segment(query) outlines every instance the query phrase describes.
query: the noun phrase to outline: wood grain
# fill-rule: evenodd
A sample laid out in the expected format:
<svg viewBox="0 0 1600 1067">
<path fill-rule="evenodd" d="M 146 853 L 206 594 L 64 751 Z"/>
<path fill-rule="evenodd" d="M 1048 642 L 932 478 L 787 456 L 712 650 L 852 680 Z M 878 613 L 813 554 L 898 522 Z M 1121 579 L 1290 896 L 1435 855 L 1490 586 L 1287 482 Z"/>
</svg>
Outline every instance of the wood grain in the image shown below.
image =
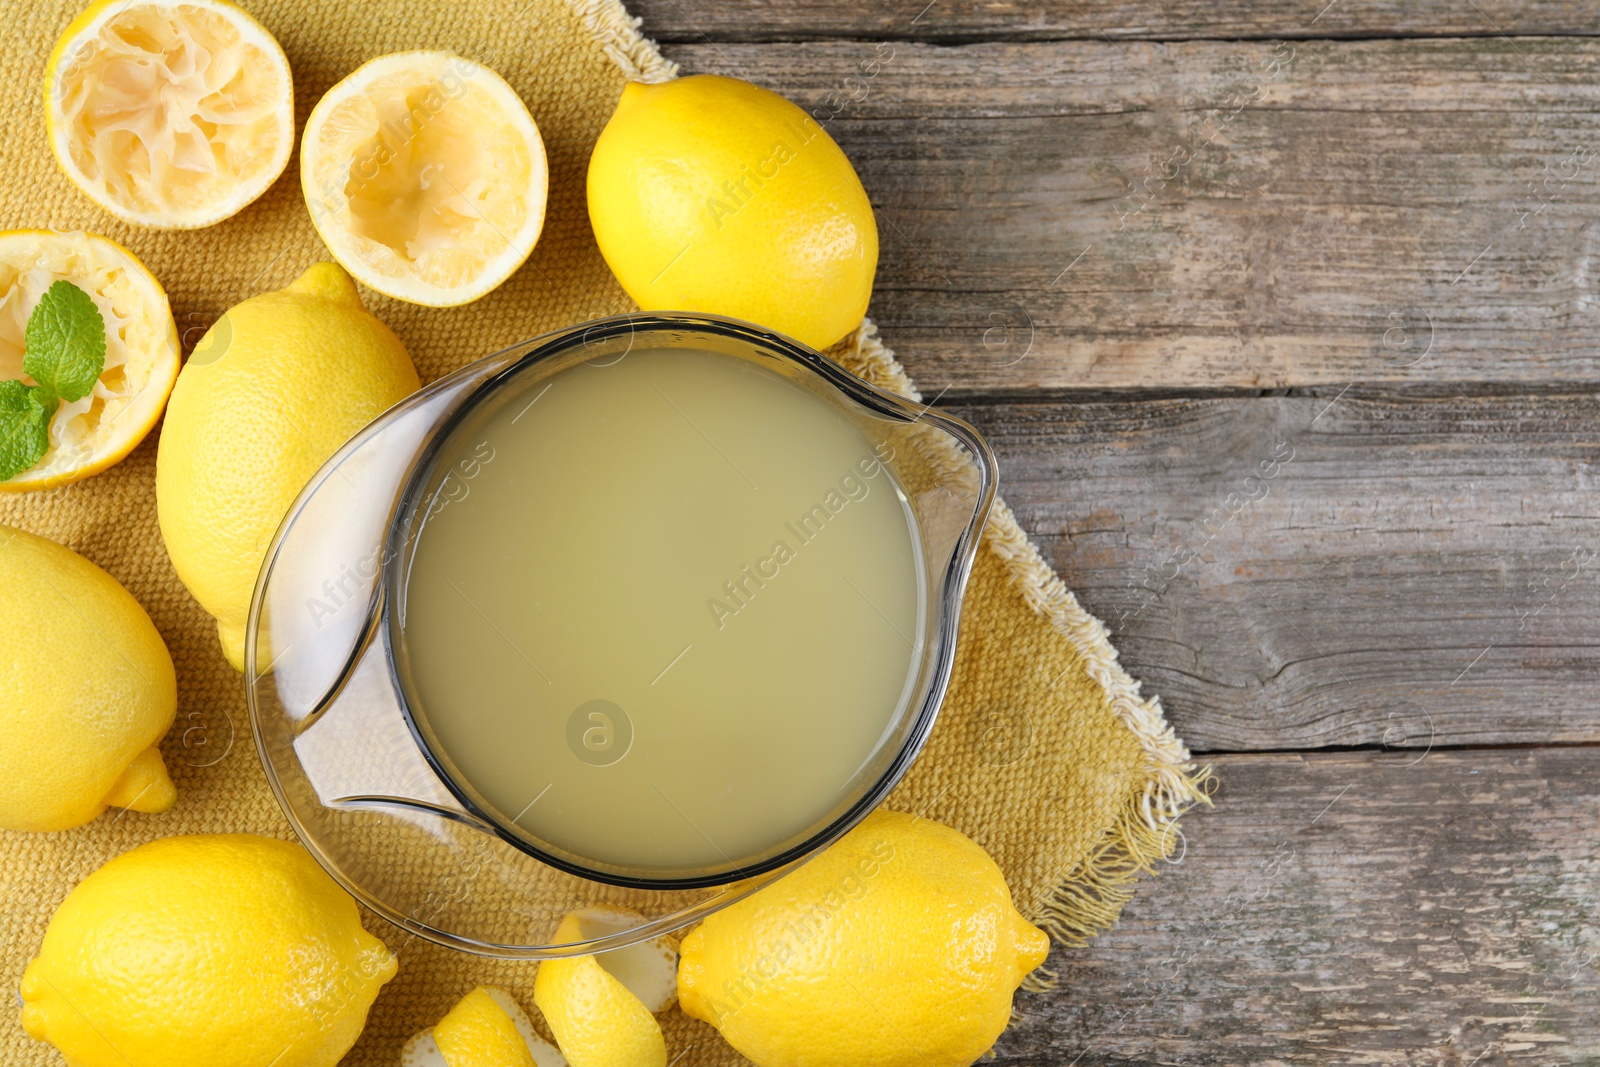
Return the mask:
<svg viewBox="0 0 1600 1067">
<path fill-rule="evenodd" d="M 1445 1067 L 1600 1063 L 1600 845 L 1591 829 L 1600 815 L 1600 749 L 1470 752 L 1415 755 L 1229 756 L 1216 761 L 1220 782 L 1215 808 L 1186 820 L 1186 852 L 1135 896 L 1118 927 L 1083 950 L 1056 950 L 1050 962 L 1061 978 L 1058 990 L 1018 998 L 1021 1017 L 1000 1040 L 996 1063 L 1010 1065 L 1182 1064 L 1191 1067 L 1254 1064 L 1353 1064 Z"/>
<path fill-rule="evenodd" d="M 935 41 L 1103 39 L 1211 39 L 1590 34 L 1600 33 L 1600 19 L 1592 6 L 1571 0 L 1476 0 L 1466 3 L 1444 0 L 1170 0 L 1159 3 L 1142 0 L 897 0 L 872 5 L 833 0 L 798 5 L 774 0 L 728 3 L 717 0 L 636 0 L 629 8 L 645 19 L 645 32 L 664 42 L 788 41 L 839 38 L 906 39 Z"/>
<path fill-rule="evenodd" d="M 897 0 L 885 5 L 639 0 L 631 5 L 687 72 L 726 72 L 770 86 L 811 110 L 852 156 L 877 207 L 884 252 L 871 314 L 925 393 L 980 427 L 1000 454 L 1003 493 L 1071 589 L 1108 624 L 1127 668 L 1161 698 L 1178 733 L 1218 767 L 1217 810 L 1190 815 L 1182 860 L 1136 894 L 1119 926 L 1084 949 L 1056 950 L 1057 990 L 1023 996 L 993 1061 L 1003 1065 L 1387 1064 L 1426 1067 L 1600 1063 L 1600 849 L 1591 830 L 1600 815 L 1600 539 L 1593 500 L 1600 224 L 1600 46 L 1571 36 L 1600 34 L 1600 9 L 1563 0 L 1257 0 L 1251 1 Z"/>
<path fill-rule="evenodd" d="M 1021 522 L 1087 609 L 1107 623 L 1127 669 L 1161 699 L 1179 735 L 1199 751 L 1227 751 L 1357 745 L 1420 749 L 1453 745 L 1600 742 L 1600 535 L 1591 473 L 1600 454 L 1593 395 L 1400 397 L 1329 389 L 1320 396 L 990 403 L 951 407 L 983 432 L 999 456 L 1002 490 Z"/>
<path fill-rule="evenodd" d="M 871 314 L 924 391 L 952 396 L 1023 395 L 1042 389 L 1275 388 L 1316 384 L 1486 382 L 1526 385 L 1600 380 L 1596 286 L 1600 249 L 1600 47 L 1579 39 L 1484 39 L 1418 41 L 980 44 L 951 47 L 889 42 L 679 45 L 671 51 L 687 70 L 731 73 L 774 88 L 814 111 L 854 160 L 877 207 L 883 254 Z"/>
</svg>

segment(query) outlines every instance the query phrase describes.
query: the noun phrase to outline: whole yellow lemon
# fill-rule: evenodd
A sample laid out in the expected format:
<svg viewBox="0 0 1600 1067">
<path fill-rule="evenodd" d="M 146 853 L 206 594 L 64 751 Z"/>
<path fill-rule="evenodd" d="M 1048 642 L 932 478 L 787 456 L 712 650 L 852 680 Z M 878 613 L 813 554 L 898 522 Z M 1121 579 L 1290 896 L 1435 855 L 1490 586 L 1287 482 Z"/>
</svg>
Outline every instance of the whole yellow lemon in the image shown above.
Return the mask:
<svg viewBox="0 0 1600 1067">
<path fill-rule="evenodd" d="M 178 575 L 205 610 L 216 618 L 223 651 L 235 668 L 244 669 L 245 626 L 258 571 L 278 525 L 307 481 L 338 448 L 371 420 L 419 387 L 418 375 L 403 345 L 391 330 L 363 307 L 352 278 L 337 264 L 319 262 L 284 290 L 253 297 L 228 310 L 200 341 L 180 373 L 169 402 L 159 444 L 156 483 L 158 519 L 166 548 Z"/>
<path fill-rule="evenodd" d="M 1017 913 L 998 866 L 979 846 L 953 828 L 905 814 L 880 810 L 815 859 L 749 897 L 709 917 L 683 940 L 678 979 L 680 1005 L 687 1014 L 711 1023 L 737 1050 L 761 1067 L 798 1067 L 815 1064 L 870 1064 L 874 1067 L 967 1067 L 990 1048 L 1009 1021 L 1013 991 L 1047 957 L 1048 937 Z"/>
<path fill-rule="evenodd" d="M 116 857 L 69 892 L 48 925 L 40 952 L 24 973 L 22 1023 L 30 1036 L 54 1045 L 74 1067 L 333 1067 L 357 1039 L 379 988 L 396 973 L 396 959 L 381 942 L 361 927 L 356 905 L 299 845 L 247 834 L 181 836 L 157 840 Z"/>
<path fill-rule="evenodd" d="M 709 312 L 752 321 L 819 349 L 832 345 L 858 326 L 867 308 L 878 258 L 878 237 L 872 206 L 852 165 L 836 143 L 809 114 L 779 95 L 736 78 L 698 74 L 659 84 L 629 83 L 592 153 L 587 180 L 590 219 L 600 250 L 622 286 L 643 309 Z"/>
<path fill-rule="evenodd" d="M 78 826 L 98 816 L 109 804 L 149 813 L 168 810 L 176 794 L 156 745 L 174 721 L 177 702 L 174 668 L 163 640 L 143 608 L 115 579 L 91 562 L 53 541 L 0 525 L 0 689 L 0 829 L 54 831 Z"/>
</svg>

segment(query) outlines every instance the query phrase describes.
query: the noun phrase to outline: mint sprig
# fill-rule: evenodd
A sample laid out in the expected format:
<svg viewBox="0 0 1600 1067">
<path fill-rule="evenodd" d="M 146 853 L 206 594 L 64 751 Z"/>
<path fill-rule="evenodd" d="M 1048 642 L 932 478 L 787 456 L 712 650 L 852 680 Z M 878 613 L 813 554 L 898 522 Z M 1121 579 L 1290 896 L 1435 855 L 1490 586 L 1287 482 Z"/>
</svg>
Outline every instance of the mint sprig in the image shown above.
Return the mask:
<svg viewBox="0 0 1600 1067">
<path fill-rule="evenodd" d="M 103 371 L 107 341 L 103 317 L 88 294 L 70 281 L 58 280 L 47 289 L 27 320 L 24 339 L 23 371 L 38 384 L 31 385 L 19 380 L 0 381 L 0 481 L 7 480 L 34 466 L 49 448 L 49 425 L 62 400 L 72 402 L 87 396 Z"/>
<path fill-rule="evenodd" d="M 87 396 L 103 370 L 107 343 L 103 317 L 87 293 L 70 281 L 58 280 L 48 288 L 26 323 L 23 370 L 41 386 L 63 400 L 72 402 Z"/>
<path fill-rule="evenodd" d="M 35 465 L 49 447 L 49 423 L 60 403 L 53 394 L 39 386 L 29 386 L 18 380 L 0 380 L 0 480 L 7 480 Z"/>
</svg>

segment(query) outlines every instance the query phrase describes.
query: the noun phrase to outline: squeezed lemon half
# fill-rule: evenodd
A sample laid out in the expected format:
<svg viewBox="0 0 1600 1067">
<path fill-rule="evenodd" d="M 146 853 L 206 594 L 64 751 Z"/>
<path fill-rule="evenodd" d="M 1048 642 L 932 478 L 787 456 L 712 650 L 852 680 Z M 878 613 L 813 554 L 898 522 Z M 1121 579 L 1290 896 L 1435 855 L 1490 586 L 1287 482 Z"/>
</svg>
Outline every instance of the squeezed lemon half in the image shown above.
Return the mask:
<svg viewBox="0 0 1600 1067">
<path fill-rule="evenodd" d="M 97 473 L 126 456 L 158 421 L 179 372 L 179 340 L 166 295 L 155 278 L 131 252 L 108 239 L 92 233 L 20 230 L 0 232 L 0 380 L 22 379 L 26 320 L 46 289 L 57 280 L 68 280 L 89 294 L 106 323 L 105 365 L 91 392 L 80 400 L 62 403 L 50 421 L 50 447 L 36 465 L 0 483 L 0 491 L 47 489 Z"/>
<path fill-rule="evenodd" d="M 185 0 L 181 3 L 100 0 L 82 13 L 60 37 L 48 61 L 44 86 L 46 127 L 53 153 L 68 178 L 95 203 L 122 220 L 145 226 L 179 229 L 207 226 L 229 217 L 259 197 L 285 169 L 294 144 L 292 84 L 287 58 L 272 35 L 241 9 L 223 0 Z"/>
<path fill-rule="evenodd" d="M 391 54 L 368 62 L 331 89 L 314 108 L 302 136 L 301 182 L 313 223 L 336 260 L 361 282 L 385 295 L 427 306 L 454 306 L 478 299 L 507 279 L 529 256 L 542 230 L 548 189 L 548 163 L 539 129 L 516 92 L 492 70 L 446 51 L 419 51 Z"/>
</svg>

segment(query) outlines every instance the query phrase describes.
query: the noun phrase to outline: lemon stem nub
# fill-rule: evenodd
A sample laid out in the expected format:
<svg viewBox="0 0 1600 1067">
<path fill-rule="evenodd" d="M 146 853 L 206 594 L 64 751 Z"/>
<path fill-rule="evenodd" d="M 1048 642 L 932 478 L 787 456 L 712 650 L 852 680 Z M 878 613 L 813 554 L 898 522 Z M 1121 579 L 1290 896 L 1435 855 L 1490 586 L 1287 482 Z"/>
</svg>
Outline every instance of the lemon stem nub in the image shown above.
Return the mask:
<svg viewBox="0 0 1600 1067">
<path fill-rule="evenodd" d="M 315 297 L 333 303 L 359 308 L 363 307 L 356 284 L 347 272 L 336 263 L 320 262 L 310 267 L 287 287 L 287 291 Z"/>
<path fill-rule="evenodd" d="M 105 798 L 107 805 L 152 814 L 164 812 L 172 807 L 176 800 L 176 791 L 157 747 L 153 745 L 139 753 L 114 785 Z"/>
</svg>

